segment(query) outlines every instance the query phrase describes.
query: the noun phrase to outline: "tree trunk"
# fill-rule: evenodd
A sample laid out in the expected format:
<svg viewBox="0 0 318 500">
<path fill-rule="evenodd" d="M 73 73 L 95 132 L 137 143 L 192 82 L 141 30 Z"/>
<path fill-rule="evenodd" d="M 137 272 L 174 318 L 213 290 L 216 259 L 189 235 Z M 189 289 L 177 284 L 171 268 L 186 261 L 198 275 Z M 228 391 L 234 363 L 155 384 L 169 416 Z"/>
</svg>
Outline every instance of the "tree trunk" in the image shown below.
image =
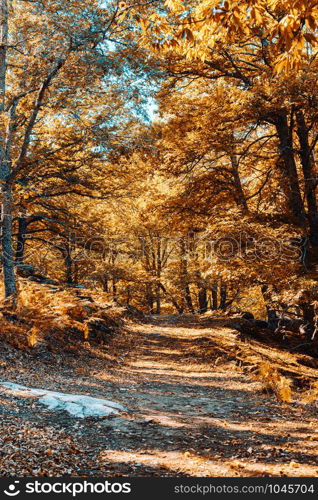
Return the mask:
<svg viewBox="0 0 318 500">
<path fill-rule="evenodd" d="M 73 283 L 76 285 L 80 284 L 79 283 L 79 268 L 78 261 L 75 259 L 73 262 Z"/>
<path fill-rule="evenodd" d="M 112 294 L 114 299 L 116 299 L 117 295 L 117 283 L 115 278 L 113 278 L 112 281 Z"/>
<path fill-rule="evenodd" d="M 158 282 L 160 282 L 162 270 L 162 245 L 160 236 L 157 237 L 156 254 L 156 258 L 154 262 L 155 273 L 157 278 Z M 160 315 L 161 309 L 161 297 L 160 293 L 161 289 L 159 284 L 157 284 L 156 287 L 156 314 Z"/>
<path fill-rule="evenodd" d="M 155 313 L 154 312 L 154 299 L 153 294 L 152 287 L 150 283 L 147 283 L 146 286 L 146 300 L 148 307 L 148 312 L 151 314 Z"/>
<path fill-rule="evenodd" d="M 318 244 L 318 215 L 316 195 L 317 181 L 317 177 L 315 171 L 315 163 L 313 154 L 309 142 L 309 131 L 305 121 L 304 115 L 302 111 L 296 113 L 297 128 L 296 131 L 299 139 L 300 147 L 299 154 L 304 178 L 305 192 L 305 196 L 307 205 L 308 217 L 308 221 L 310 230 L 309 239 L 312 246 L 317 248 Z"/>
<path fill-rule="evenodd" d="M 108 283 L 108 279 L 106 278 L 104 278 L 102 282 L 103 290 L 104 292 L 108 292 L 109 290 Z"/>
<path fill-rule="evenodd" d="M 218 309 L 218 284 L 215 280 L 212 286 L 211 298 L 212 300 L 211 305 L 211 309 L 215 311 Z"/>
<path fill-rule="evenodd" d="M 2 210 L 2 223 L 1 227 L 2 233 L 2 263 L 4 280 L 5 296 L 7 298 L 11 296 L 15 297 L 17 293 L 14 269 L 14 252 L 12 242 L 12 185 L 7 183 L 2 190 L 3 197 Z"/>
<path fill-rule="evenodd" d="M 27 230 L 28 224 L 28 223 L 27 219 L 25 215 L 22 215 L 18 217 L 18 224 L 17 239 L 15 255 L 15 260 L 16 264 L 23 264 L 24 260 L 25 242 L 25 238 Z"/>
<path fill-rule="evenodd" d="M 198 293 L 198 297 L 199 313 L 206 313 L 208 308 L 207 293 L 207 292 L 206 288 L 200 288 Z"/>
<path fill-rule="evenodd" d="M 242 209 L 243 213 L 249 212 L 248 211 L 248 207 L 245 195 L 244 193 L 238 168 L 238 163 L 237 156 L 235 155 L 231 155 L 231 161 L 233 177 L 233 181 L 235 188 L 235 200 L 238 206 Z"/>
<path fill-rule="evenodd" d="M 73 268 L 72 270 L 73 264 L 72 259 L 69 251 L 66 252 L 64 260 L 65 264 L 65 267 L 66 281 L 68 285 L 73 285 Z"/>
<path fill-rule="evenodd" d="M 207 312 L 208 307 L 207 292 L 206 284 L 204 279 L 202 278 L 200 270 L 196 270 L 195 275 L 196 273 L 196 281 L 198 289 L 198 307 L 199 313 L 203 313 Z"/>
<path fill-rule="evenodd" d="M 10 155 L 12 135 L 13 131 L 11 118 L 9 126 L 6 131 L 4 123 L 0 123 L 0 181 L 2 181 L 2 195 L 3 197 L 1 211 L 2 261 L 5 297 L 7 298 L 11 296 L 15 297 L 17 293 L 14 269 L 14 253 L 12 241 L 12 186 L 8 179 L 11 172 L 11 159 Z M 5 113 L 6 89 L 7 57 L 8 31 L 8 4 L 7 0 L 1 0 L 0 5 L 0 112 Z M 11 108 L 11 117 L 14 121 L 14 114 L 15 108 Z"/>
<path fill-rule="evenodd" d="M 194 309 L 191 296 L 191 293 L 190 289 L 189 284 L 186 284 L 184 288 L 184 293 L 187 306 L 188 311 L 192 313 L 194 313 Z"/>
<path fill-rule="evenodd" d="M 288 123 L 288 116 L 286 111 L 282 111 L 279 115 L 275 117 L 275 123 L 280 145 L 280 157 L 277 164 L 282 176 L 282 186 L 290 213 L 296 218 L 301 225 L 304 225 L 305 221 L 304 207 L 301 195 L 297 170 L 294 154 L 292 131 L 292 127 Z"/>
<path fill-rule="evenodd" d="M 156 285 L 156 310 L 155 314 L 158 314 L 158 316 L 161 312 L 161 302 L 160 289 L 160 285 Z"/>
<path fill-rule="evenodd" d="M 187 306 L 188 312 L 194 313 L 194 311 L 189 284 L 188 267 L 187 255 L 186 246 L 184 238 L 181 238 L 180 243 L 180 256 L 181 278 L 181 287 L 183 292 L 184 300 Z"/>
<path fill-rule="evenodd" d="M 220 290 L 220 309 L 224 311 L 226 309 L 227 293 L 227 288 L 226 284 L 221 283 Z"/>
<path fill-rule="evenodd" d="M 0 5 L 0 111 L 4 111 L 5 107 L 6 87 L 7 56 L 8 29 L 8 4 L 7 0 L 1 0 Z M 2 148 L 4 150 L 5 139 L 4 136 L 1 138 Z"/>
</svg>

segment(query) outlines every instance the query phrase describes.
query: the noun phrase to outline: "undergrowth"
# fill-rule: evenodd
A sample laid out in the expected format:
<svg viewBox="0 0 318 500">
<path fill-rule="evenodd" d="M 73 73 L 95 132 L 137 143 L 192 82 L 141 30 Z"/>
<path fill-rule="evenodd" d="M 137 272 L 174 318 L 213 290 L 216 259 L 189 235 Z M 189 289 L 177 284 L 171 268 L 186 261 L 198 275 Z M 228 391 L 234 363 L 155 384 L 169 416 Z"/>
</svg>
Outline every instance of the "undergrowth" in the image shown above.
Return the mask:
<svg viewBox="0 0 318 500">
<path fill-rule="evenodd" d="M 253 374 L 254 378 L 262 383 L 264 389 L 270 393 L 274 393 L 280 401 L 288 403 L 292 402 L 292 380 L 289 379 L 280 374 L 278 370 L 273 367 L 270 362 L 261 362 L 256 369 Z"/>
<path fill-rule="evenodd" d="M 64 289 L 52 288 L 20 279 L 17 304 L 14 308 L 9 304 L 3 302 L 0 308 L 0 323 L 1 339 L 19 349 L 28 350 L 40 345 L 50 347 L 68 343 L 80 343 L 84 345 L 91 342 L 105 343 L 114 332 L 122 326 L 122 308 L 112 303 L 110 298 L 107 294 L 94 292 L 90 290 L 81 290 L 85 295 L 80 296 L 78 289 Z"/>
</svg>

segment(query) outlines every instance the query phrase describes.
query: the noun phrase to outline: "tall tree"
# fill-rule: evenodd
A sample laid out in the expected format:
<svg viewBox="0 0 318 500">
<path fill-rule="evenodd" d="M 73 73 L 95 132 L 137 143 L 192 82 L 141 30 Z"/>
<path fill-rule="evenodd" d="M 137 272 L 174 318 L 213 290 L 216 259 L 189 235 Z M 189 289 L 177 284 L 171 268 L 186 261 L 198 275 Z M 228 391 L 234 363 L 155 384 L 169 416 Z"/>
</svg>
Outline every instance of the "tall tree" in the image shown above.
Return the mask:
<svg viewBox="0 0 318 500">
<path fill-rule="evenodd" d="M 41 200 L 42 204 L 55 197 L 72 192 L 97 198 L 105 193 L 97 193 L 99 179 L 102 174 L 101 162 L 96 161 L 97 151 L 109 149 L 114 138 L 112 134 L 121 108 L 123 122 L 127 125 L 128 110 L 120 91 L 115 89 L 115 73 L 123 74 L 127 65 L 127 57 L 119 58 L 116 47 L 129 34 L 125 26 L 117 24 L 121 13 L 117 2 L 110 2 L 104 7 L 97 0 L 89 3 L 70 1 L 67 5 L 55 0 L 46 0 L 42 2 L 10 2 L 6 0 L 1 3 L 0 87 L 2 120 L 0 134 L 0 178 L 2 186 L 2 260 L 6 297 L 15 296 L 14 255 L 12 236 L 13 209 L 19 196 Z M 94 179 L 89 177 L 89 166 L 94 168 Z M 102 99 L 112 102 L 111 106 L 103 106 Z M 87 162 L 86 171 L 81 167 Z"/>
</svg>

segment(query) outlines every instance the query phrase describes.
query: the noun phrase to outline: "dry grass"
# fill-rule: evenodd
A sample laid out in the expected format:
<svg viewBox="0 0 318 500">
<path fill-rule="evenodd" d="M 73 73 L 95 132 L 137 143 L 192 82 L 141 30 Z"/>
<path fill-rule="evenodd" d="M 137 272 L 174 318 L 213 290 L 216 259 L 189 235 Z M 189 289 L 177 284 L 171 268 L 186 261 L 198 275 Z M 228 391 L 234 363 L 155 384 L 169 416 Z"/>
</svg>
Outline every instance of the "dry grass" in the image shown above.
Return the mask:
<svg viewBox="0 0 318 500">
<path fill-rule="evenodd" d="M 288 403 L 292 401 L 292 391 L 291 389 L 292 381 L 280 374 L 277 370 L 272 367 L 271 363 L 267 361 L 268 362 L 262 362 L 258 365 L 257 369 L 254 373 L 254 378 L 262 383 L 265 389 L 270 392 L 274 393 L 280 401 Z"/>
<path fill-rule="evenodd" d="M 35 347 L 40 344 L 45 345 L 60 343 L 74 342 L 85 343 L 97 340 L 101 343 L 106 339 L 108 333 L 120 327 L 121 323 L 120 319 L 122 312 L 120 307 L 115 307 L 107 294 L 93 292 L 89 290 L 85 290 L 86 295 L 81 297 L 76 289 L 65 290 L 34 283 L 21 279 L 19 283 L 19 292 L 17 304 L 15 308 L 3 301 L 0 310 L 0 328 L 2 340 L 19 349 L 27 350 Z"/>
<path fill-rule="evenodd" d="M 208 325 L 213 329 L 212 338 L 220 353 L 227 353 L 228 358 L 235 359 L 237 364 L 247 373 L 259 381 L 267 392 L 275 394 L 280 401 L 289 402 L 293 399 L 293 392 L 300 391 L 305 399 L 312 402 L 318 399 L 318 358 L 297 351 L 294 344 L 301 344 L 301 340 L 295 341 L 290 345 L 280 343 L 279 339 L 275 340 L 268 335 L 261 340 L 250 336 L 238 332 L 228 327 L 228 318 L 219 318 L 215 320 L 211 318 L 208 323 L 205 319 L 202 323 L 205 329 Z"/>
</svg>

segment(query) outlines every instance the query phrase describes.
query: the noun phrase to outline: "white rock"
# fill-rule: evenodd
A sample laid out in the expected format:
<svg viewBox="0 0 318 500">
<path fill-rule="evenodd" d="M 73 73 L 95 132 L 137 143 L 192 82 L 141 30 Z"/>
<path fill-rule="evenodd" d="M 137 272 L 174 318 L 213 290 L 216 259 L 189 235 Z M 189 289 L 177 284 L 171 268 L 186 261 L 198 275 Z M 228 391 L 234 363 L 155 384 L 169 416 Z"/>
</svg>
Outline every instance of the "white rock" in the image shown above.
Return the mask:
<svg viewBox="0 0 318 500">
<path fill-rule="evenodd" d="M 121 411 L 126 411 L 126 408 L 119 404 L 105 399 L 92 397 L 83 395 L 70 394 L 42 389 L 29 388 L 21 385 L 9 382 L 1 382 L 0 384 L 8 390 L 12 395 L 24 397 L 35 396 L 40 396 L 39 402 L 51 410 L 66 410 L 69 414 L 78 418 L 83 418 L 91 416 L 95 416 L 99 417 L 108 416 L 112 414 L 117 414 Z"/>
</svg>

